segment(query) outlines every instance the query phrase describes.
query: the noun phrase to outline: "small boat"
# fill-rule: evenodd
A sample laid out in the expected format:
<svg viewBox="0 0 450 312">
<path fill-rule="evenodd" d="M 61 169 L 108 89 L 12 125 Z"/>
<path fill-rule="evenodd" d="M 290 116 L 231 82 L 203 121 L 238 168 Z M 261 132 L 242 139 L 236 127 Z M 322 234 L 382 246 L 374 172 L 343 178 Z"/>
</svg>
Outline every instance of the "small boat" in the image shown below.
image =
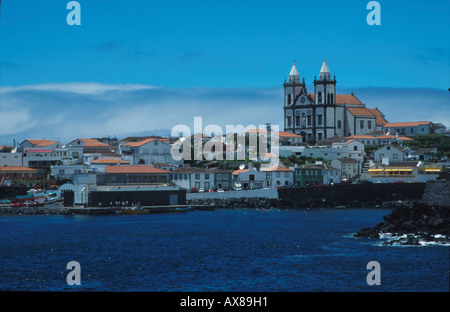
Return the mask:
<svg viewBox="0 0 450 312">
<path fill-rule="evenodd" d="M 119 211 L 121 211 L 121 214 L 149 214 L 149 210 L 145 209 L 129 208 L 123 208 Z"/>
<path fill-rule="evenodd" d="M 344 205 L 338 205 L 340 206 L 335 206 L 335 209 L 346 209 L 346 206 Z"/>
</svg>

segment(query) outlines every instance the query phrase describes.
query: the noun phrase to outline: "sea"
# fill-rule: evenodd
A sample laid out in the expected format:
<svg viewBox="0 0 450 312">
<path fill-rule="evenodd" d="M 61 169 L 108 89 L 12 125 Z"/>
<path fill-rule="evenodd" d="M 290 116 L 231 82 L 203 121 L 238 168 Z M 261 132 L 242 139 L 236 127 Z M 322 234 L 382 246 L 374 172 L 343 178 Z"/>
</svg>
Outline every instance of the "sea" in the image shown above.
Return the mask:
<svg viewBox="0 0 450 312">
<path fill-rule="evenodd" d="M 419 246 L 383 245 L 383 240 L 352 237 L 362 227 L 374 227 L 392 210 L 377 208 L 327 209 L 224 209 L 140 215 L 0 215 L 0 291 L 13 292 L 227 292 L 270 292 L 449 292 L 449 270 L 450 246 L 426 244 Z M 378 278 L 378 283 L 374 284 L 374 277 Z"/>
</svg>

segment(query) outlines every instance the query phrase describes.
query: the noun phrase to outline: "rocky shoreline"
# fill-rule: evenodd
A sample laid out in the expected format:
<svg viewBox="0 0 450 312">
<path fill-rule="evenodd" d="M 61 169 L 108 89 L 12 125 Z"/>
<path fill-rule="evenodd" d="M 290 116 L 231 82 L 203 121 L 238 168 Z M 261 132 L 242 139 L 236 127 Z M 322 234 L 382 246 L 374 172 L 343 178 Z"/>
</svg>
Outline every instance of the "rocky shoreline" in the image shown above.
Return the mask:
<svg viewBox="0 0 450 312">
<path fill-rule="evenodd" d="M 450 245 L 450 218 L 449 216 L 450 206 L 435 206 L 429 205 L 421 201 L 409 201 L 407 202 L 393 202 L 383 204 L 381 207 L 392 208 L 391 214 L 383 216 L 384 222 L 377 223 L 375 227 L 364 227 L 354 235 L 354 237 L 383 239 L 384 238 L 392 238 L 382 244 L 387 245 L 421 245 L 424 243 L 434 243 L 446 245 Z"/>
</svg>

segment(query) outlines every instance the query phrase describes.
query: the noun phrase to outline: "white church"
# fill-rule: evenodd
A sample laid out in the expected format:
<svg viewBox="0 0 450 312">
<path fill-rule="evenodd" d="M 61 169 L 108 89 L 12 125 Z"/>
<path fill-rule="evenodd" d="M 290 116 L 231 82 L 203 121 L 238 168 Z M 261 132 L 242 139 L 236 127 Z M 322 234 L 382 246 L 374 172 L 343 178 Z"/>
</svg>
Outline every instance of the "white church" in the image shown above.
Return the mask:
<svg viewBox="0 0 450 312">
<path fill-rule="evenodd" d="M 305 79 L 300 80 L 300 76 L 294 61 L 288 80 L 284 82 L 284 131 L 300 135 L 306 140 L 313 138 L 317 140 L 322 140 L 336 136 L 345 137 L 355 135 L 362 135 L 377 131 L 382 131 L 383 126 L 386 122 L 384 115 L 377 109 L 369 109 L 354 95 L 336 94 L 336 80 L 335 75 L 332 79 L 328 65 L 324 59 L 319 75 L 319 79 L 314 78 L 314 93 L 308 93 L 305 83 Z"/>
</svg>

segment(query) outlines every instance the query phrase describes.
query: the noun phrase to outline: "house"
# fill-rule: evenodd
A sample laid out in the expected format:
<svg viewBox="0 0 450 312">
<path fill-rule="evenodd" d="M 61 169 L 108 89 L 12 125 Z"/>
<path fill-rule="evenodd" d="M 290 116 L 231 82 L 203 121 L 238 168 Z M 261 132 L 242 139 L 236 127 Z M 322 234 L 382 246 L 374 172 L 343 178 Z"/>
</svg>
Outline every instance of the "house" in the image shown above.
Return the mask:
<svg viewBox="0 0 450 312">
<path fill-rule="evenodd" d="M 403 150 L 393 145 L 388 144 L 378 149 L 373 152 L 374 156 L 374 161 L 377 162 L 383 162 L 383 159 L 388 159 L 389 162 L 395 161 L 393 162 L 403 161 L 404 159 L 404 155 Z"/>
<path fill-rule="evenodd" d="M 258 170 L 252 166 L 251 162 L 246 169 L 240 169 L 236 170 L 232 173 L 233 177 L 233 182 L 235 186 L 240 185 L 244 189 L 255 187 L 263 187 L 266 180 L 266 173 Z"/>
<path fill-rule="evenodd" d="M 153 167 L 169 171 L 172 171 L 176 169 L 177 167 L 178 166 L 162 163 L 155 163 L 154 162 Z"/>
<path fill-rule="evenodd" d="M 437 148 L 420 148 L 420 149 L 413 151 L 410 154 L 410 158 L 414 160 L 428 161 L 433 160 L 436 158 L 437 150 Z"/>
<path fill-rule="evenodd" d="M 294 180 L 294 174 L 293 170 L 290 169 L 280 165 L 275 165 L 265 168 L 264 167 L 261 171 L 266 173 L 265 185 L 263 186 L 267 187 L 284 186 L 289 186 L 293 184 Z"/>
<path fill-rule="evenodd" d="M 447 129 L 446 126 L 441 123 L 433 123 L 432 126 L 432 133 L 435 134 L 445 134 Z"/>
<path fill-rule="evenodd" d="M 341 173 L 339 169 L 321 163 L 317 163 L 302 166 L 294 168 L 295 175 L 294 182 L 295 180 L 295 185 L 300 186 L 327 185 L 341 182 Z"/>
<path fill-rule="evenodd" d="M 82 164 L 64 164 L 62 165 L 54 165 L 50 167 L 50 173 L 53 178 L 57 181 L 73 181 L 73 178 L 74 174 L 83 173 L 87 171 L 87 166 Z"/>
<path fill-rule="evenodd" d="M 105 174 L 99 174 L 97 178 L 97 185 L 127 185 L 150 184 L 167 184 L 170 180 L 170 174 L 168 171 L 156 168 L 146 165 L 120 165 L 116 166 L 105 166 Z"/>
<path fill-rule="evenodd" d="M 181 187 L 185 189 L 190 190 L 194 188 L 198 191 L 202 189 L 207 192 L 210 189 L 228 188 L 232 187 L 232 171 L 224 170 L 220 169 L 189 167 L 181 167 L 171 171 L 171 180 L 176 186 Z"/>
<path fill-rule="evenodd" d="M 168 142 L 168 140 L 163 140 L 159 138 L 149 138 L 136 142 L 128 142 L 120 145 L 120 149 L 121 153 L 123 159 L 127 161 L 131 164 L 144 164 L 151 165 L 155 163 L 163 163 L 178 166 L 184 162 L 173 159 L 171 152 L 171 146 Z"/>
<path fill-rule="evenodd" d="M 67 144 L 66 145 L 66 146 L 71 147 L 82 147 L 83 151 L 83 154 L 97 153 L 99 154 L 111 156 L 116 156 L 115 152 L 111 146 L 105 143 L 103 143 L 95 139 L 78 138 L 74 140 Z"/>
<path fill-rule="evenodd" d="M 12 153 L 0 152 L 0 167 L 7 166 L 22 166 L 23 164 L 23 154 L 21 153 Z"/>
<path fill-rule="evenodd" d="M 15 183 L 25 184 L 36 181 L 38 178 L 38 170 L 32 168 L 21 166 L 2 166 L 0 169 L 0 185 L 11 185 Z"/>
<path fill-rule="evenodd" d="M 432 121 L 419 121 L 417 122 L 404 122 L 386 123 L 383 127 L 384 131 L 389 134 L 409 135 L 426 134 L 432 134 Z"/>
<path fill-rule="evenodd" d="M 409 141 L 413 141 L 413 139 L 407 137 L 395 135 L 379 134 L 377 133 L 376 135 L 372 134 L 360 135 L 355 135 L 347 137 L 345 137 L 345 139 L 350 140 L 352 139 L 357 140 L 366 145 L 381 145 L 388 144 L 396 142 L 400 144 L 406 143 Z"/>
<path fill-rule="evenodd" d="M 282 145 L 299 145 L 303 143 L 303 137 L 300 135 L 288 132 L 277 132 L 277 133 L 279 137 L 279 144 Z"/>
<path fill-rule="evenodd" d="M 21 151 L 25 151 L 28 149 L 33 148 L 48 149 L 53 150 L 57 148 L 59 148 L 63 146 L 63 144 L 58 141 L 51 141 L 46 139 L 38 140 L 31 139 L 27 139 L 20 143 L 19 146 L 18 150 Z"/>
<path fill-rule="evenodd" d="M 359 160 L 349 157 L 342 157 L 344 158 L 336 159 L 331 161 L 331 166 L 340 170 L 341 174 L 341 180 L 352 179 L 352 180 L 358 177 L 361 173 L 361 163 Z"/>
</svg>

